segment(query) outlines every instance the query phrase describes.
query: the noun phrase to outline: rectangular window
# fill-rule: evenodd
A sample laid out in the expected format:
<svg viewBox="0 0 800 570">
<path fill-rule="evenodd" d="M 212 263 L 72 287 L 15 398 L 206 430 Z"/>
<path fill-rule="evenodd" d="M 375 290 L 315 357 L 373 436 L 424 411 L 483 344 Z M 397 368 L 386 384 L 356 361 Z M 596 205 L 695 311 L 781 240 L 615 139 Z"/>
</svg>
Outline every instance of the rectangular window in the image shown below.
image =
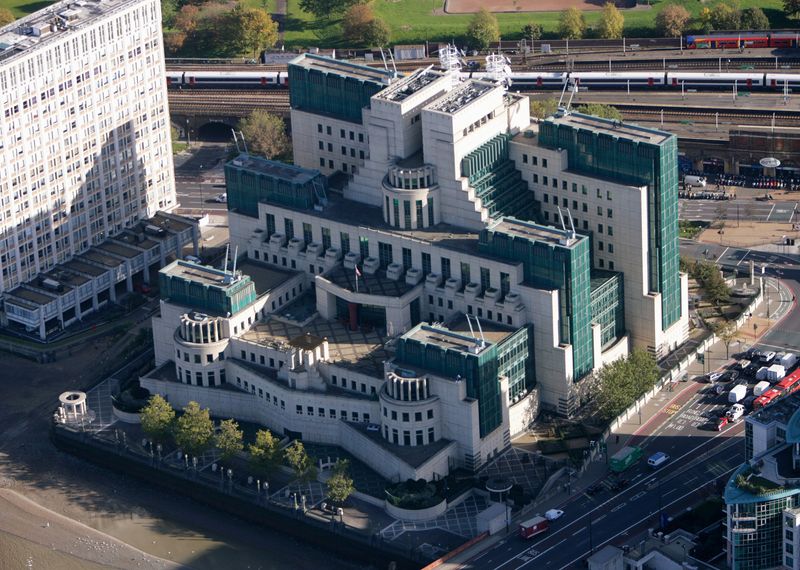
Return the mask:
<svg viewBox="0 0 800 570">
<path fill-rule="evenodd" d="M 276 231 L 275 218 L 274 214 L 266 214 L 266 221 L 267 237 L 271 236 Z"/>
<path fill-rule="evenodd" d="M 441 271 L 443 282 L 450 278 L 451 274 L 450 259 L 443 257 L 441 259 Z"/>
<path fill-rule="evenodd" d="M 537 166 L 538 164 L 538 157 L 531 155 L 532 165 Z"/>
<path fill-rule="evenodd" d="M 312 228 L 311 224 L 305 222 L 302 224 L 303 238 L 305 243 L 308 244 L 312 243 L 313 239 Z"/>
<path fill-rule="evenodd" d="M 603 234 L 603 224 L 598 224 L 598 233 Z"/>
<path fill-rule="evenodd" d="M 392 244 L 388 243 L 380 242 L 378 243 L 379 255 L 380 267 L 385 270 L 393 261 L 393 257 Z"/>
<path fill-rule="evenodd" d="M 548 166 L 548 160 L 547 158 L 543 158 L 542 161 L 542 166 L 545 168 L 549 167 Z"/>
<path fill-rule="evenodd" d="M 428 225 L 434 225 L 435 221 L 434 210 L 434 205 L 433 198 L 429 197 L 427 202 L 428 216 Z"/>
<path fill-rule="evenodd" d="M 400 212 L 399 214 L 399 199 L 394 198 L 392 202 L 393 202 L 393 214 L 394 226 L 399 228 L 400 224 L 399 219 Z"/>
<path fill-rule="evenodd" d="M 416 433 L 416 445 L 424 445 L 423 436 L 423 431 L 421 430 L 416 430 L 415 435 Z"/>
<path fill-rule="evenodd" d="M 411 249 L 403 247 L 402 250 L 402 261 L 404 269 L 407 270 L 412 267 L 412 254 Z"/>
<path fill-rule="evenodd" d="M 322 240 L 322 244 L 325 251 L 331 247 L 331 233 L 329 228 L 323 227 L 321 228 Z"/>
<path fill-rule="evenodd" d="M 432 269 L 431 261 L 431 257 L 429 253 L 423 252 L 421 254 L 423 275 L 427 275 L 430 274 Z"/>
<path fill-rule="evenodd" d="M 528 155 L 524 154 L 522 156 L 522 162 L 525 164 L 529 163 L 528 162 Z"/>
<path fill-rule="evenodd" d="M 507 295 L 510 291 L 510 275 L 507 273 L 501 272 L 500 275 L 501 295 L 503 296 Z"/>
<path fill-rule="evenodd" d="M 345 131 L 344 129 L 340 129 L 340 138 L 345 138 Z"/>
<path fill-rule="evenodd" d="M 607 235 L 612 236 L 613 236 L 613 227 L 611 226 L 607 226 Z"/>
<path fill-rule="evenodd" d="M 549 195 L 546 193 L 543 194 L 543 199 L 544 203 L 549 203 Z"/>
<path fill-rule="evenodd" d="M 345 256 L 350 250 L 350 242 L 349 233 L 345 232 L 340 232 L 340 247 L 342 255 Z"/>
<path fill-rule="evenodd" d="M 411 204 L 409 200 L 403 200 L 404 220 L 404 229 L 411 229 L 412 225 L 411 220 Z"/>
<path fill-rule="evenodd" d="M 460 265 L 461 281 L 462 287 L 463 287 L 470 283 L 470 263 L 461 262 Z"/>
<path fill-rule="evenodd" d="M 416 212 L 416 226 L 419 230 L 424 227 L 423 204 L 422 200 L 416 200 L 415 204 Z"/>
<path fill-rule="evenodd" d="M 428 443 L 434 443 L 435 441 L 435 432 L 434 427 L 430 427 L 429 429 L 428 427 Z"/>
<path fill-rule="evenodd" d="M 303 414 L 302 406 L 301 405 L 297 405 L 296 408 L 296 414 L 301 415 Z"/>
<path fill-rule="evenodd" d="M 311 406 L 307 406 L 306 409 L 307 415 L 312 416 L 314 416 L 314 408 Z"/>
<path fill-rule="evenodd" d="M 369 242 L 368 238 L 363 236 L 359 236 L 359 252 L 362 258 L 362 261 L 368 257 L 369 257 Z"/>
<path fill-rule="evenodd" d="M 607 208 L 606 210 L 607 214 L 607 218 L 613 218 L 613 212 L 611 208 Z"/>
<path fill-rule="evenodd" d="M 491 287 L 490 272 L 489 268 L 480 267 L 480 278 L 481 290 L 485 292 L 485 291 Z"/>
<path fill-rule="evenodd" d="M 289 218 L 284 219 L 285 230 L 285 234 L 287 241 L 292 239 L 294 236 L 294 229 L 293 220 Z"/>
</svg>

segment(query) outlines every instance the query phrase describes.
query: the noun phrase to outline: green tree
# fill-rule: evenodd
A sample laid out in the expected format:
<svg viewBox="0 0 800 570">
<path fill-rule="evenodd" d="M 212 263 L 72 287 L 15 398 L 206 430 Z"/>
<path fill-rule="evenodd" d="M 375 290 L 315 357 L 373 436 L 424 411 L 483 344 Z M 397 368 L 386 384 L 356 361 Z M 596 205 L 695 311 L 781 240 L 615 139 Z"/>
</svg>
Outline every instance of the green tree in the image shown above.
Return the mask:
<svg viewBox="0 0 800 570">
<path fill-rule="evenodd" d="M 713 330 L 719 340 L 720 340 L 725 344 L 726 350 L 726 359 L 729 358 L 729 349 L 730 345 L 738 336 L 738 332 L 734 321 L 726 320 L 718 323 L 713 328 Z"/>
<path fill-rule="evenodd" d="M 783 0 L 783 5 L 785 14 L 790 17 L 796 16 L 800 11 L 800 0 Z"/>
<path fill-rule="evenodd" d="M 248 451 L 250 455 L 250 461 L 254 468 L 267 473 L 271 472 L 277 467 L 279 460 L 279 441 L 269 430 L 260 430 L 256 432 L 255 442 L 248 445 Z"/>
<path fill-rule="evenodd" d="M 530 113 L 532 117 L 540 119 L 555 115 L 558 109 L 558 99 L 551 97 L 546 99 L 530 100 Z"/>
<path fill-rule="evenodd" d="M 299 4 L 303 11 L 312 13 L 318 18 L 327 19 L 343 12 L 353 5 L 361 2 L 361 0 L 300 0 Z"/>
<path fill-rule="evenodd" d="M 691 17 L 687 9 L 681 5 L 675 4 L 668 4 L 657 14 L 655 22 L 658 30 L 666 37 L 680 37 L 684 32 Z"/>
<path fill-rule="evenodd" d="M 12 12 L 6 8 L 0 8 L 0 26 L 4 26 L 11 23 L 16 19 Z"/>
<path fill-rule="evenodd" d="M 468 42 L 471 47 L 479 50 L 483 50 L 487 49 L 490 43 L 499 41 L 500 33 L 497 19 L 492 13 L 488 12 L 484 7 L 472 17 L 467 29 L 466 36 Z"/>
<path fill-rule="evenodd" d="M 713 11 L 708 7 L 703 7 L 697 17 L 697 25 L 705 34 L 710 33 L 714 29 L 713 22 Z"/>
<path fill-rule="evenodd" d="M 208 408 L 203 409 L 197 402 L 191 401 L 183 409 L 183 414 L 177 421 L 177 426 L 175 434 L 176 444 L 188 454 L 195 455 L 199 454 L 206 450 L 212 444 L 214 433 L 214 426 L 210 416 L 210 412 Z"/>
<path fill-rule="evenodd" d="M 168 402 L 160 395 L 156 394 L 150 398 L 147 405 L 142 409 L 140 414 L 142 431 L 152 439 L 158 442 L 165 442 L 171 434 L 173 429 L 175 418 L 175 412 Z"/>
<path fill-rule="evenodd" d="M 708 261 L 695 261 L 689 265 L 689 274 L 700 283 L 709 301 L 718 306 L 728 300 L 730 296 L 730 289 L 725 282 L 718 267 L 713 263 Z"/>
<path fill-rule="evenodd" d="M 237 453 L 243 450 L 243 433 L 239 427 L 238 423 L 232 419 L 227 419 L 220 423 L 219 429 L 214 438 L 214 443 L 221 453 L 222 460 L 226 461 L 230 459 Z"/>
<path fill-rule="evenodd" d="M 328 497 L 335 505 L 342 505 L 355 490 L 353 480 L 349 475 L 349 461 L 339 459 L 333 467 L 333 472 L 327 482 L 327 491 Z"/>
<path fill-rule="evenodd" d="M 238 7 L 233 12 L 231 18 L 231 35 L 238 38 L 238 44 L 242 52 L 251 53 L 255 59 L 261 51 L 273 47 L 279 38 L 278 25 L 265 10 L 254 8 L 244 8 Z"/>
<path fill-rule="evenodd" d="M 621 358 L 605 365 L 598 372 L 598 386 L 596 399 L 600 416 L 608 421 L 621 413 L 655 385 L 659 378 L 659 369 L 652 355 L 645 351 L 637 348 L 632 351 L 626 358 Z"/>
<path fill-rule="evenodd" d="M 617 108 L 610 105 L 594 103 L 591 103 L 583 105 L 577 107 L 578 112 L 603 118 L 622 121 L 623 117 L 621 113 Z"/>
<path fill-rule="evenodd" d="M 542 25 L 537 23 L 531 23 L 524 25 L 522 30 L 523 38 L 532 42 L 541 39 L 543 31 Z"/>
<path fill-rule="evenodd" d="M 303 445 L 299 440 L 296 440 L 284 450 L 284 456 L 287 462 L 294 471 L 297 479 L 302 482 L 309 482 L 317 479 L 317 469 L 313 462 L 306 452 Z"/>
<path fill-rule="evenodd" d="M 564 39 L 582 39 L 586 31 L 586 22 L 583 13 L 578 9 L 573 7 L 561 12 L 559 20 L 559 35 Z"/>
<path fill-rule="evenodd" d="M 344 38 L 354 45 L 375 46 L 382 46 L 388 43 L 390 32 L 388 27 L 380 18 L 376 17 L 371 7 L 367 4 L 357 4 L 349 7 L 342 20 L 342 29 Z"/>
<path fill-rule="evenodd" d="M 624 17 L 620 10 L 611 2 L 606 2 L 601 12 L 599 26 L 599 34 L 602 39 L 617 39 L 622 38 L 624 26 Z"/>
<path fill-rule="evenodd" d="M 283 119 L 264 110 L 256 109 L 247 117 L 239 121 L 238 127 L 245 139 L 249 152 L 263 156 L 269 159 L 285 157 L 290 153 L 291 147 L 286 131 L 286 127 Z"/>
<path fill-rule="evenodd" d="M 766 30 L 770 29 L 770 23 L 768 18 L 760 7 L 749 7 L 741 11 L 741 28 L 747 30 Z"/>
<path fill-rule="evenodd" d="M 161 0 L 162 20 L 162 26 L 165 30 L 172 27 L 176 15 L 178 10 L 178 0 Z"/>
<path fill-rule="evenodd" d="M 163 31 L 163 37 L 165 52 L 169 55 L 174 55 L 180 52 L 186 43 L 187 37 L 186 33 L 179 30 L 174 29 L 172 30 Z"/>
<path fill-rule="evenodd" d="M 711 23 L 714 30 L 736 30 L 741 29 L 741 12 L 737 5 L 733 3 L 720 2 L 715 5 L 711 15 Z"/>
</svg>

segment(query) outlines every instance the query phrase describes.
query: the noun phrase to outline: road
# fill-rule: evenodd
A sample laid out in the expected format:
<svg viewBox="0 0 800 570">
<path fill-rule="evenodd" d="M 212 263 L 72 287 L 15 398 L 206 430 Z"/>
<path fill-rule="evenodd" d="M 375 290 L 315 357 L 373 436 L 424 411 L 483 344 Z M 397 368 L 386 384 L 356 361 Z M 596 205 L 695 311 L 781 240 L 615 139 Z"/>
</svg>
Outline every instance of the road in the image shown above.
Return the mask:
<svg viewBox="0 0 800 570">
<path fill-rule="evenodd" d="M 719 219 L 723 219 L 729 222 L 749 220 L 763 222 L 789 222 L 793 221 L 797 207 L 797 202 L 787 201 L 722 200 L 698 200 L 680 199 L 679 204 L 679 219 L 691 221 L 713 221 Z"/>
<path fill-rule="evenodd" d="M 743 462 L 743 423 L 736 424 L 721 432 L 714 431 L 714 423 L 727 407 L 726 395 L 717 395 L 709 385 L 690 382 L 677 394 L 664 391 L 656 396 L 660 411 L 644 424 L 631 439 L 630 443 L 643 446 L 645 458 L 659 450 L 671 455 L 670 463 L 655 472 L 642 460 L 623 475 L 632 485 L 617 494 L 611 493 L 609 479 L 601 480 L 603 489 L 598 495 L 577 494 L 563 508 L 565 515 L 552 523 L 550 532 L 526 542 L 513 534 L 501 542 L 465 563 L 462 568 L 496 570 L 581 568 L 586 557 L 608 543 L 621 545 L 644 530 L 657 526 L 659 511 L 674 516 L 710 493 L 715 481 L 726 482 L 729 474 Z M 788 256 L 698 244 L 689 240 L 681 240 L 681 253 L 690 257 L 713 259 L 722 265 L 735 267 L 750 258 L 766 267 L 766 276 L 781 277 L 791 293 L 781 290 L 773 278 L 766 282 L 773 318 L 779 319 L 776 325 L 760 337 L 755 347 L 800 351 L 800 311 L 795 310 L 793 296 L 799 294 L 797 256 Z M 747 344 L 732 346 L 732 352 L 745 349 Z"/>
<path fill-rule="evenodd" d="M 216 202 L 215 197 L 225 193 L 224 174 L 220 167 L 226 155 L 227 143 L 216 143 L 204 142 L 196 143 L 191 152 L 191 157 L 177 165 L 175 169 L 176 190 L 179 204 L 178 213 L 185 214 L 217 213 L 221 214 L 227 212 L 226 203 Z"/>
</svg>

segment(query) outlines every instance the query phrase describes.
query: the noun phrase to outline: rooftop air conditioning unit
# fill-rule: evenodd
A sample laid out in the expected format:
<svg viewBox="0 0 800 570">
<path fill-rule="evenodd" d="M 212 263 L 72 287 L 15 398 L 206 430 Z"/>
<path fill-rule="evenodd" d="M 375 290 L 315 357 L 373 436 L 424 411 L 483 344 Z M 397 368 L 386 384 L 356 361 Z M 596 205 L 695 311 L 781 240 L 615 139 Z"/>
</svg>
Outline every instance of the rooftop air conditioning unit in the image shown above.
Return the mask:
<svg viewBox="0 0 800 570">
<path fill-rule="evenodd" d="M 373 275 L 377 272 L 380 266 L 380 262 L 378 258 L 370 256 L 365 259 L 363 264 L 363 268 L 364 272 L 368 274 Z"/>
<path fill-rule="evenodd" d="M 411 268 L 406 271 L 405 280 L 407 284 L 413 286 L 418 284 L 422 279 L 423 275 L 421 270 L 417 268 Z"/>
<path fill-rule="evenodd" d="M 351 251 L 345 254 L 345 255 L 343 264 L 345 268 L 350 269 L 354 269 L 359 262 L 361 257 L 357 252 Z"/>
<path fill-rule="evenodd" d="M 397 263 L 391 263 L 387 269 L 387 278 L 392 280 L 397 281 L 402 277 L 404 268 L 401 264 Z"/>
</svg>

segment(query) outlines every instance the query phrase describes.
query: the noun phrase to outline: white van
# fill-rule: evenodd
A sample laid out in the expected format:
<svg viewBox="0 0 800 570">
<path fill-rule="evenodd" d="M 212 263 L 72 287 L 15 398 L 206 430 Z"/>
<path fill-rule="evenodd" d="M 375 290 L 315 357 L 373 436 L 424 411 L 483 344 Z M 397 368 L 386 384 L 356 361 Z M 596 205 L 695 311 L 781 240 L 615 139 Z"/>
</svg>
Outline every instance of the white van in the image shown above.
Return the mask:
<svg viewBox="0 0 800 570">
<path fill-rule="evenodd" d="M 663 465 L 670 459 L 669 455 L 662 452 L 657 452 L 650 457 L 647 462 L 649 466 L 655 469 Z"/>
<path fill-rule="evenodd" d="M 199 264 L 203 263 L 202 262 L 202 261 L 199 257 L 192 255 L 186 255 L 185 257 L 184 255 L 184 260 L 194 263 Z"/>
</svg>

